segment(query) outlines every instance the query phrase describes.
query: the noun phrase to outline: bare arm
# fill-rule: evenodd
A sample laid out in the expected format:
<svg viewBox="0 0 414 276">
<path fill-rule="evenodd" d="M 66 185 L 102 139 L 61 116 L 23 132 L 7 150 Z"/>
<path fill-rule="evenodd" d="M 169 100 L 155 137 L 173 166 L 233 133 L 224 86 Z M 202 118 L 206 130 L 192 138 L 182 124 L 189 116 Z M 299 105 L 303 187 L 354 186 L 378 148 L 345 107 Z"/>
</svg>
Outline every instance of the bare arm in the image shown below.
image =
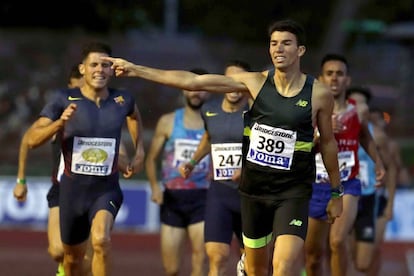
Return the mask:
<svg viewBox="0 0 414 276">
<path fill-rule="evenodd" d="M 397 185 L 398 175 L 401 165 L 401 161 L 400 150 L 397 144 L 393 140 L 389 139 L 389 153 L 391 157 L 387 165 L 387 170 L 386 187 L 388 195 L 387 205 L 384 213 L 388 219 L 392 219 L 393 215 L 393 209 L 395 196 Z"/>
<path fill-rule="evenodd" d="M 26 169 L 27 159 L 28 153 L 31 148 L 35 148 L 41 145 L 43 143 L 37 143 L 33 142 L 33 133 L 35 133 L 34 129 L 42 126 L 42 124 L 45 124 L 46 118 L 40 118 L 34 122 L 26 131 L 22 137 L 19 149 L 18 164 L 17 181 L 13 193 L 15 197 L 18 201 L 25 201 L 28 191 L 26 183 Z M 30 140 L 32 142 L 30 145 Z"/>
<path fill-rule="evenodd" d="M 169 113 L 171 114 L 164 115 L 160 118 L 157 124 L 154 135 L 152 139 L 150 147 L 146 158 L 145 165 L 147 177 L 149 181 L 152 192 L 152 201 L 158 204 L 161 204 L 163 200 L 162 196 L 162 192 L 159 184 L 157 178 L 157 160 L 166 140 L 168 139 L 171 129 L 173 122 L 173 113 Z"/>
<path fill-rule="evenodd" d="M 323 162 L 329 176 L 330 182 L 332 187 L 335 188 L 340 185 L 340 178 L 338 162 L 338 152 L 337 143 L 335 139 L 332 126 L 332 122 L 331 118 L 333 113 L 333 99 L 330 93 L 325 88 L 321 88 L 322 92 L 318 93 L 317 97 L 318 105 L 319 109 L 316 117 L 319 134 L 319 146 Z"/>
<path fill-rule="evenodd" d="M 134 113 L 130 116 L 128 116 L 126 120 L 128 129 L 136 151 L 134 157 L 132 161 L 131 167 L 134 174 L 142 170 L 144 163 L 144 157 L 145 155 L 143 137 L 143 126 L 141 116 L 137 106 L 135 106 Z"/>
<path fill-rule="evenodd" d="M 209 141 L 210 137 L 207 131 L 205 131 L 196 150 L 193 155 L 191 161 L 186 163 L 181 166 L 180 166 L 179 170 L 182 177 L 186 178 L 190 175 L 196 164 L 210 152 L 211 146 Z"/>
<path fill-rule="evenodd" d="M 372 137 L 368 128 L 367 122 L 364 119 L 361 123 L 361 128 L 359 140 L 360 143 L 364 149 L 375 163 L 375 167 L 376 175 L 377 185 L 381 185 L 381 181 L 382 181 L 385 175 L 384 165 L 383 164 L 382 160 L 383 160 L 378 152 L 376 143 Z M 386 146 L 383 150 L 387 150 Z"/>
<path fill-rule="evenodd" d="M 28 131 L 26 131 L 21 141 L 19 150 L 18 165 L 18 169 L 17 178 L 20 179 L 25 179 L 26 171 L 26 165 L 29 148 L 27 141 L 28 139 Z"/>
<path fill-rule="evenodd" d="M 319 132 L 319 146 L 323 162 L 328 174 L 330 182 L 332 188 L 337 188 L 341 185 L 338 161 L 338 150 L 336 141 L 333 133 L 331 117 L 332 118 L 334 101 L 332 96 L 326 87 L 318 83 L 314 84 L 312 104 L 316 111 L 316 121 Z M 341 215 L 342 211 L 342 197 L 332 197 L 332 195 L 327 207 L 328 222 L 334 223 L 335 219 Z"/>
<path fill-rule="evenodd" d="M 128 153 L 124 144 L 121 140 L 120 143 L 119 147 L 118 164 L 118 168 L 123 174 L 124 178 L 129 178 L 133 175 L 132 170 L 130 167 L 130 160 L 128 154 Z"/>
<path fill-rule="evenodd" d="M 27 157 L 29 149 L 29 147 L 27 143 L 28 135 L 28 131 L 26 131 L 21 141 L 19 150 L 18 165 L 17 180 L 14 188 L 13 193 L 14 196 L 17 200 L 22 202 L 26 200 L 27 193 L 26 178 L 26 167 Z"/>
<path fill-rule="evenodd" d="M 388 199 L 386 207 L 383 215 L 389 219 L 392 219 L 393 211 L 394 199 L 396 190 L 398 173 L 398 161 L 399 149 L 394 146 L 392 141 L 385 132 L 381 129 L 376 127 L 374 130 L 374 135 L 375 141 L 378 147 L 379 153 L 383 161 L 384 165 L 386 169 L 385 186 L 388 194 Z"/>
<path fill-rule="evenodd" d="M 114 69 L 117 76 L 122 76 L 137 77 L 184 90 L 195 91 L 205 90 L 210 92 L 225 93 L 236 91 L 249 93 L 249 90 L 246 85 L 237 78 L 237 75 L 245 74 L 253 74 L 251 73 L 245 73 L 235 74 L 230 77 L 222 75 L 211 74 L 199 75 L 188 71 L 174 70 L 163 70 L 135 64 L 120 58 L 102 57 L 102 59 L 113 63 L 112 68 Z"/>
<path fill-rule="evenodd" d="M 70 118 L 75 111 L 76 113 L 76 104 L 70 104 L 63 112 L 60 118 L 54 121 L 46 117 L 42 117 L 37 120 L 35 125 L 34 125 L 29 129 L 29 133 L 27 141 L 28 147 L 32 148 L 36 147 L 44 143 L 50 139 L 59 131 L 63 128 L 65 124 Z"/>
</svg>

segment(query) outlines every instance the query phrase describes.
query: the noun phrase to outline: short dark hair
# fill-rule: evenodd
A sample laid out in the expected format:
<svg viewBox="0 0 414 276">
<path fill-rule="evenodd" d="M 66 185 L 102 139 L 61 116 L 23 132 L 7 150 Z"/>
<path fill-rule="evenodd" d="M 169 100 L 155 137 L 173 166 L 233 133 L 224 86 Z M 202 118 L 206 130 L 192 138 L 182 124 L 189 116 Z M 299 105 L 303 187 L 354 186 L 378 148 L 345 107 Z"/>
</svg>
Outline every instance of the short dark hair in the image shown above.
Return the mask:
<svg viewBox="0 0 414 276">
<path fill-rule="evenodd" d="M 244 61 L 236 59 L 234 59 L 227 61 L 227 63 L 225 64 L 225 68 L 232 66 L 238 67 L 244 69 L 246 71 L 251 71 L 251 67 L 250 64 Z"/>
<path fill-rule="evenodd" d="M 69 71 L 69 76 L 68 80 L 72 79 L 73 78 L 78 79 L 82 78 L 82 75 L 79 70 L 79 63 L 74 64 L 71 68 L 70 73 Z"/>
<path fill-rule="evenodd" d="M 83 46 L 81 57 L 82 62 L 83 61 L 87 58 L 90 53 L 95 52 L 100 53 L 104 53 L 110 56 L 112 55 L 112 51 L 111 47 L 107 44 L 100 42 L 89 42 Z"/>
<path fill-rule="evenodd" d="M 365 97 L 367 104 L 371 101 L 372 97 L 372 95 L 371 91 L 368 87 L 360 86 L 352 86 L 346 89 L 346 98 L 347 98 L 351 97 L 349 96 L 356 93 L 363 95 Z"/>
<path fill-rule="evenodd" d="M 272 23 L 271 23 L 268 29 L 268 34 L 270 38 L 275 31 L 284 32 L 289 32 L 295 35 L 297 40 L 297 44 L 300 45 L 305 45 L 306 43 L 306 34 L 304 29 L 302 25 L 299 23 L 291 19 L 285 19 L 283 20 L 276 21 Z"/>
<path fill-rule="evenodd" d="M 328 53 L 322 58 L 320 66 L 322 68 L 326 62 L 331 61 L 338 61 L 343 62 L 346 66 L 348 74 L 350 70 L 349 68 L 349 64 L 345 56 L 340 54 L 334 53 Z"/>
<path fill-rule="evenodd" d="M 199 75 L 208 74 L 208 71 L 202 68 L 194 68 L 189 71 L 191 72 Z"/>
</svg>

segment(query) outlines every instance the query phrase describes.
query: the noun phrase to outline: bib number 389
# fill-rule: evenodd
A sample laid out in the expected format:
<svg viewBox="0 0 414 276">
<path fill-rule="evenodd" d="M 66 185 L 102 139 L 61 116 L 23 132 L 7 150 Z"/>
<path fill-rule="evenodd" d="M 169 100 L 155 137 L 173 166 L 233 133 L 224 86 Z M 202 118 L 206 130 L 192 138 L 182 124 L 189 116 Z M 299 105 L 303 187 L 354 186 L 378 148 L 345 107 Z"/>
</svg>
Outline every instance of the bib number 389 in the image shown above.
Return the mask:
<svg viewBox="0 0 414 276">
<path fill-rule="evenodd" d="M 277 169 L 290 170 L 292 162 L 295 144 L 297 135 L 295 131 L 288 130 L 280 128 L 277 128 L 261 124 L 255 123 L 251 131 L 249 149 L 246 157 L 248 161 L 263 166 L 265 166 Z"/>
</svg>

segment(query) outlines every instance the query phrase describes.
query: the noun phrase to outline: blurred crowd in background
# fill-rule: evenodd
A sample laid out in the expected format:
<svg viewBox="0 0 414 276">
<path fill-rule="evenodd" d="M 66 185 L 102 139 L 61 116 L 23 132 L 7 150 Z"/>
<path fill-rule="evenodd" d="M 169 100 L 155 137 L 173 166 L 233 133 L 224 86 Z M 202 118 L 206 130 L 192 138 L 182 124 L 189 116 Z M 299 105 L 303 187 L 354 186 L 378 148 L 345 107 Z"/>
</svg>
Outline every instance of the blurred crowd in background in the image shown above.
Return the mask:
<svg viewBox="0 0 414 276">
<path fill-rule="evenodd" d="M 213 73 L 221 73 L 226 61 L 232 58 L 238 58 L 248 61 L 255 71 L 265 69 L 271 63 L 267 53 L 267 40 L 262 43 L 240 43 L 224 39 L 219 40 L 192 34 L 178 34 L 173 36 L 162 33 L 147 33 L 136 30 L 121 34 L 98 35 L 81 32 L 53 32 L 46 30 L 21 30 L 19 31 L 0 31 L 0 58 L 3 64 L 0 68 L 0 142 L 4 148 L 0 152 L 0 174 L 5 175 L 15 175 L 17 168 L 17 158 L 21 136 L 27 128 L 38 116 L 40 109 L 56 89 L 66 87 L 69 71 L 72 65 L 79 60 L 80 49 L 83 43 L 92 40 L 102 40 L 112 45 L 115 56 L 121 56 L 145 64 L 166 69 L 171 68 L 189 69 L 195 67 L 202 67 Z M 414 164 L 414 127 L 409 122 L 413 116 L 411 112 L 407 112 L 412 105 L 414 97 L 407 98 L 407 93 L 403 91 L 410 86 L 411 75 L 404 75 L 403 70 L 411 70 L 408 64 L 411 59 L 410 52 L 404 45 L 384 41 L 374 44 L 361 42 L 358 46 L 351 47 L 347 52 L 354 84 L 369 86 L 374 94 L 373 104 L 381 108 L 391 116 L 389 134 L 399 142 L 406 170 L 399 181 L 407 187 L 413 186 Z M 161 114 L 174 109 L 182 104 L 180 93 L 172 92 L 170 88 L 144 81 L 131 81 L 124 79 L 114 79 L 113 86 L 126 88 L 135 95 L 142 114 L 145 130 L 145 141 L 148 146 L 157 120 Z M 31 152 L 29 159 L 28 175 L 48 175 L 50 171 L 50 149 L 46 145 Z M 316 76 L 319 72 L 319 52 L 309 47 L 303 61 L 303 69 Z"/>
</svg>

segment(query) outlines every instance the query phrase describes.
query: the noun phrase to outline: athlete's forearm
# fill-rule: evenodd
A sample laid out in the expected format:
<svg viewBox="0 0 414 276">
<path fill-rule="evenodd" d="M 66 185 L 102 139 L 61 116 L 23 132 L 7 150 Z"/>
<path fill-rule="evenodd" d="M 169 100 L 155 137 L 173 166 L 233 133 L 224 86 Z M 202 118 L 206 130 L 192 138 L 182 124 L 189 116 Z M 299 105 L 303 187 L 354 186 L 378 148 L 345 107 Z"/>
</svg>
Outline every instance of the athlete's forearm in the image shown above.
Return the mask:
<svg viewBox="0 0 414 276">
<path fill-rule="evenodd" d="M 360 143 L 363 148 L 368 154 L 373 161 L 377 164 L 381 165 L 383 164 L 382 161 L 381 156 L 378 151 L 377 148 L 377 146 L 371 135 L 364 135 L 363 138 L 364 139 L 360 139 Z"/>
<path fill-rule="evenodd" d="M 329 179 L 332 187 L 335 188 L 339 186 L 340 184 L 340 178 L 338 160 L 338 152 L 336 140 L 332 139 L 330 141 L 326 142 L 322 142 L 319 144 L 322 157 L 324 164 L 325 167 L 329 176 Z"/>
<path fill-rule="evenodd" d="M 142 123 L 140 123 L 140 120 L 127 120 L 127 124 L 129 132 L 135 148 L 135 154 L 134 158 L 137 159 L 137 158 L 142 159 L 144 158 L 145 151 L 144 151 L 143 130 Z"/>
<path fill-rule="evenodd" d="M 122 173 L 126 173 L 130 162 L 129 158 L 125 145 L 124 145 L 121 140 L 119 147 L 118 164 L 118 168 Z"/>
<path fill-rule="evenodd" d="M 222 75 L 209 74 L 199 75 L 189 71 L 175 70 L 163 70 L 145 66 L 135 64 L 121 58 L 105 57 L 101 57 L 101 59 L 111 62 L 116 75 L 117 76 L 137 77 L 169 86 L 181 89 L 181 90 L 198 91 L 202 90 L 211 92 L 226 93 L 237 91 L 246 93 L 250 93 L 249 89 L 246 84 L 238 79 L 236 82 L 235 75 L 229 77 Z"/>
<path fill-rule="evenodd" d="M 156 167 L 156 163 L 155 161 L 148 158 L 145 163 L 145 168 L 147 177 L 150 184 L 151 189 L 153 192 L 155 188 L 159 186 L 157 178 Z"/>
<path fill-rule="evenodd" d="M 174 87 L 187 90 L 192 90 L 192 80 L 198 75 L 192 72 L 177 70 L 166 70 L 158 69 L 140 65 L 135 64 L 132 66 L 128 67 L 129 72 L 128 76 L 132 76 L 141 78 L 147 80 Z"/>
<path fill-rule="evenodd" d="M 386 181 L 385 186 L 386 189 L 388 194 L 388 200 L 393 204 L 395 196 L 397 184 L 398 175 L 398 171 L 397 167 L 394 163 L 393 160 L 387 163 L 387 172 L 385 180 Z"/>
<path fill-rule="evenodd" d="M 143 125 L 141 117 L 141 115 L 137 106 L 135 105 L 134 109 L 134 113 L 130 116 L 128 116 L 126 121 L 128 130 L 132 139 L 135 148 L 137 148 L 138 144 L 139 143 L 143 143 Z"/>
<path fill-rule="evenodd" d="M 207 133 L 205 133 L 202 137 L 198 146 L 192 157 L 193 160 L 197 163 L 202 159 L 210 152 L 211 146 L 209 141 L 209 137 Z"/>
<path fill-rule="evenodd" d="M 20 179 L 25 179 L 26 175 L 26 165 L 29 148 L 27 144 L 27 132 L 26 132 L 23 137 L 20 144 L 18 162 L 18 167 L 17 178 Z"/>
</svg>

